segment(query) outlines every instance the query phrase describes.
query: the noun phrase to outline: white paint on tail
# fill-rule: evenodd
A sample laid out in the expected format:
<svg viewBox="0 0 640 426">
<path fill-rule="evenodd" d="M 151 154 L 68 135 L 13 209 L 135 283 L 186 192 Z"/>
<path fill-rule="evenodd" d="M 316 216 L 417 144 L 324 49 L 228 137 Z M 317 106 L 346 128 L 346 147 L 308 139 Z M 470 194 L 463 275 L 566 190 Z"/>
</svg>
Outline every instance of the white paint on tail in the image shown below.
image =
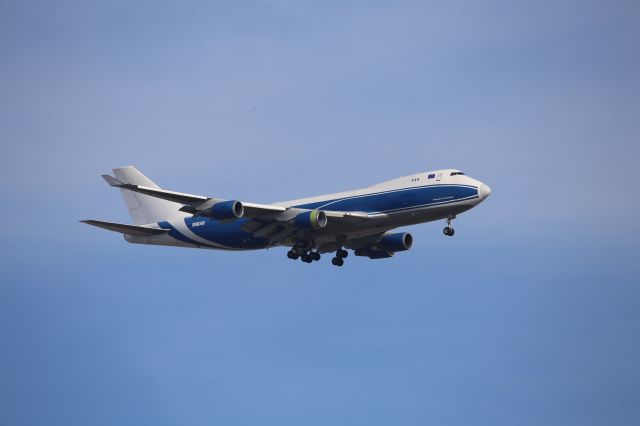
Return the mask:
<svg viewBox="0 0 640 426">
<path fill-rule="evenodd" d="M 121 189 L 121 192 L 134 224 L 138 225 L 155 223 L 160 221 L 182 219 L 190 215 L 178 210 L 183 206 L 181 204 L 142 194 L 133 192 L 126 189 Z M 139 185 L 159 189 L 161 188 L 133 166 L 127 166 L 113 169 L 114 174 L 117 179 L 125 183 Z"/>
</svg>

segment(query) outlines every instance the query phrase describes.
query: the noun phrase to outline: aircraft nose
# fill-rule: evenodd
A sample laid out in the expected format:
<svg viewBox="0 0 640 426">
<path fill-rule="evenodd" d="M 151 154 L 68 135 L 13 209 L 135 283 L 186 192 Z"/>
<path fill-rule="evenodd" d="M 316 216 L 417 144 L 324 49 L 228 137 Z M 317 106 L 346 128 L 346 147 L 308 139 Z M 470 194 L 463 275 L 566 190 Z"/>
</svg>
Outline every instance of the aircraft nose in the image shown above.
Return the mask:
<svg viewBox="0 0 640 426">
<path fill-rule="evenodd" d="M 487 185 L 483 183 L 483 184 L 480 185 L 479 190 L 479 195 L 481 199 L 482 200 L 486 199 L 491 193 L 491 188 Z"/>
</svg>

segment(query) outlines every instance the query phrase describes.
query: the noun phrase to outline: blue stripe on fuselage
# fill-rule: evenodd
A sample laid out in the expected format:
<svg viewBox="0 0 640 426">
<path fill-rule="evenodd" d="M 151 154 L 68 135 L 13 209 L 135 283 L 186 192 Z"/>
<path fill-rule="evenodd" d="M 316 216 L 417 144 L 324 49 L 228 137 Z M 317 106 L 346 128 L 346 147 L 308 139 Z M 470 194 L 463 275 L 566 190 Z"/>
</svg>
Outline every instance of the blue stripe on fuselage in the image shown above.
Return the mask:
<svg viewBox="0 0 640 426">
<path fill-rule="evenodd" d="M 192 232 L 202 238 L 212 243 L 211 245 L 191 239 L 180 232 L 166 220 L 157 224 L 163 229 L 169 229 L 169 235 L 177 240 L 198 246 L 222 249 L 233 249 L 237 248 L 248 249 L 256 249 L 268 247 L 268 240 L 261 238 L 256 238 L 251 234 L 243 231 L 241 227 L 251 220 L 249 219 L 238 219 L 227 223 L 209 218 L 197 217 L 193 217 L 183 219 L 185 223 Z M 193 226 L 195 222 L 200 226 Z"/>
<path fill-rule="evenodd" d="M 200 237 L 218 244 L 233 248 L 254 249 L 266 248 L 270 242 L 264 238 L 257 238 L 242 229 L 243 226 L 252 220 L 245 218 L 221 221 L 210 218 L 196 217 L 191 218 L 186 218 L 185 222 L 191 231 Z M 194 224 L 202 223 L 198 226 L 194 226 Z"/>
<path fill-rule="evenodd" d="M 385 212 L 390 213 L 418 208 L 448 204 L 471 199 L 478 198 L 478 188 L 473 186 L 442 184 L 392 190 L 374 193 L 327 200 L 299 205 L 292 207 L 307 209 L 322 209 L 338 211 L 363 211 L 369 213 Z M 233 249 L 255 249 L 266 248 L 269 244 L 269 240 L 261 237 L 257 238 L 242 229 L 245 224 L 254 219 L 245 218 L 221 221 L 210 218 L 198 217 L 192 217 L 183 219 L 191 232 L 208 241 Z M 191 239 L 182 234 L 168 222 L 158 222 L 161 228 L 170 230 L 169 235 L 177 240 L 198 246 L 216 248 L 225 248 L 205 244 Z"/>
<path fill-rule="evenodd" d="M 478 197 L 478 191 L 477 187 L 465 185 L 453 185 L 443 184 L 392 190 L 388 191 L 320 201 L 294 206 L 298 208 L 309 209 L 323 209 L 337 211 L 362 211 L 370 213 L 392 212 L 427 206 L 446 204 Z"/>
<path fill-rule="evenodd" d="M 172 237 L 180 241 L 184 242 L 198 246 L 206 246 L 205 244 L 197 242 L 185 236 L 181 233 L 172 225 L 167 221 L 161 221 L 163 222 L 158 222 L 158 226 L 163 229 L 166 229 L 170 230 L 168 234 Z"/>
</svg>

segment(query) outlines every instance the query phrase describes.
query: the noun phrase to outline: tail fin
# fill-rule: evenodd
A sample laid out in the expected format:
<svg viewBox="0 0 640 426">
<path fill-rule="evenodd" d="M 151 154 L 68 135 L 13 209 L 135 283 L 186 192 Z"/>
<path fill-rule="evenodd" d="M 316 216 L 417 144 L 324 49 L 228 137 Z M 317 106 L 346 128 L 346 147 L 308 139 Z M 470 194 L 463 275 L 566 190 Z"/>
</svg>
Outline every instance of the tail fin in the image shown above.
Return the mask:
<svg viewBox="0 0 640 426">
<path fill-rule="evenodd" d="M 135 225 L 147 224 L 162 221 L 183 218 L 189 214 L 179 211 L 183 204 L 177 203 L 138 193 L 133 192 L 126 189 L 121 189 L 122 194 L 130 215 Z M 161 188 L 133 166 L 124 167 L 113 169 L 116 178 L 122 182 L 159 189 Z"/>
</svg>

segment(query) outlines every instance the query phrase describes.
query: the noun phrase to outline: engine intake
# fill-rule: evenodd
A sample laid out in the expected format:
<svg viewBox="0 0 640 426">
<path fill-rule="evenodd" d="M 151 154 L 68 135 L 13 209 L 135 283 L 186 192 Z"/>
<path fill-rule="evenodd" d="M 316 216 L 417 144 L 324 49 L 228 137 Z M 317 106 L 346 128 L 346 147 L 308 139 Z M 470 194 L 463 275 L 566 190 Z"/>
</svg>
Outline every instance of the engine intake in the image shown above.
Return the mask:
<svg viewBox="0 0 640 426">
<path fill-rule="evenodd" d="M 320 210 L 313 210 L 301 213 L 297 215 L 294 219 L 294 223 L 297 228 L 301 230 L 316 230 L 321 229 L 325 227 L 327 223 L 327 217 L 325 212 Z"/>
<path fill-rule="evenodd" d="M 217 203 L 210 207 L 198 213 L 200 216 L 209 217 L 219 220 L 230 219 L 234 219 L 241 218 L 244 214 L 244 206 L 240 201 L 230 200 Z"/>
</svg>

